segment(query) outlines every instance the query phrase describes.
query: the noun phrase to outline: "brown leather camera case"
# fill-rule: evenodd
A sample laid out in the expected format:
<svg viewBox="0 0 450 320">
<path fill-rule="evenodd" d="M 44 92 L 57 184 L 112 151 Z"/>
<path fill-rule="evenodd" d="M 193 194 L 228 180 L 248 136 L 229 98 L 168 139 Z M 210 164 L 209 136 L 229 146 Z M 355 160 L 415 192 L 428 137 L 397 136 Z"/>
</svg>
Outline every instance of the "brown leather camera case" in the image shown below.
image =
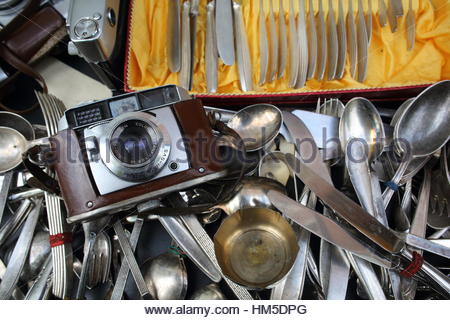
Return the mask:
<svg viewBox="0 0 450 320">
<path fill-rule="evenodd" d="M 191 169 L 105 195 L 100 195 L 97 190 L 90 174 L 87 161 L 74 161 L 70 159 L 78 159 L 82 151 L 74 130 L 63 130 L 51 139 L 55 154 L 55 163 L 54 168 L 57 174 L 60 185 L 62 195 L 65 201 L 69 223 L 91 219 L 98 216 L 119 211 L 125 207 L 147 200 L 159 197 L 169 192 L 184 188 L 224 176 L 225 170 L 220 162 L 211 160 L 209 156 L 213 153 L 218 154 L 217 148 L 210 124 L 207 118 L 200 100 L 189 100 L 174 104 L 172 108 L 177 118 L 182 133 L 186 139 L 186 148 L 190 157 Z M 200 136 L 203 143 L 197 143 Z"/>
</svg>

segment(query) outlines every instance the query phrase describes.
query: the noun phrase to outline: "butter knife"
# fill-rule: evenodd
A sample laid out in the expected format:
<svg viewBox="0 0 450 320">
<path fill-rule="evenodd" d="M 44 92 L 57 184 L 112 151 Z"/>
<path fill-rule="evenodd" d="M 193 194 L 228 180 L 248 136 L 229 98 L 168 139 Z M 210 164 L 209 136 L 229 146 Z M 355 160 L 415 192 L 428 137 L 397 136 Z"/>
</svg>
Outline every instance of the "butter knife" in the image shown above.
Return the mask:
<svg viewBox="0 0 450 320">
<path fill-rule="evenodd" d="M 296 23 L 295 17 L 294 0 L 290 0 L 289 5 L 289 31 L 288 35 L 289 53 L 289 87 L 294 88 L 297 81 L 298 71 L 299 58 L 298 60 L 298 39 Z M 262 57 L 262 51 L 261 54 Z"/>
<path fill-rule="evenodd" d="M 341 80 L 344 74 L 347 54 L 347 43 L 346 24 L 345 26 L 346 21 L 346 17 L 344 13 L 343 4 L 343 0 L 339 0 L 338 7 L 338 21 L 337 25 L 338 39 L 339 50 L 338 51 L 338 59 L 335 78 Z"/>
<path fill-rule="evenodd" d="M 320 81 L 324 78 L 326 68 L 327 56 L 328 49 L 327 48 L 327 36 L 325 18 L 323 9 L 322 0 L 319 0 L 318 15 L 318 55 L 316 75 L 316 79 Z"/>
<path fill-rule="evenodd" d="M 239 3 L 233 2 L 234 22 L 235 33 L 236 47 L 237 63 L 239 74 L 241 90 L 245 92 L 253 90 L 252 77 L 252 65 L 251 63 L 247 37 L 243 16 L 241 10 L 241 6 Z"/>
<path fill-rule="evenodd" d="M 283 0 L 280 0 L 279 5 L 278 23 L 279 33 L 279 51 L 278 55 L 279 59 L 278 66 L 278 79 L 283 78 L 286 68 L 287 59 L 288 51 L 288 42 L 286 24 L 285 15 L 284 11 Z"/>
<path fill-rule="evenodd" d="M 168 19 L 167 50 L 168 62 L 169 68 L 171 72 L 179 72 L 181 65 L 181 52 L 180 21 L 180 17 L 181 13 L 180 8 L 180 4 L 179 0 L 168 0 Z"/>
<path fill-rule="evenodd" d="M 356 27 L 354 18 L 353 5 L 353 0 L 349 0 L 349 8 L 347 18 L 347 34 L 348 32 L 347 41 L 348 52 L 350 67 L 350 73 L 355 80 L 356 76 L 356 70 L 358 58 L 357 43 L 357 38 Z"/>
<path fill-rule="evenodd" d="M 216 36 L 219 55 L 225 64 L 230 66 L 234 64 L 235 56 L 234 36 L 233 27 L 232 4 L 232 0 L 215 0 L 216 9 L 215 13 L 216 13 L 215 19 L 216 23 Z"/>
</svg>

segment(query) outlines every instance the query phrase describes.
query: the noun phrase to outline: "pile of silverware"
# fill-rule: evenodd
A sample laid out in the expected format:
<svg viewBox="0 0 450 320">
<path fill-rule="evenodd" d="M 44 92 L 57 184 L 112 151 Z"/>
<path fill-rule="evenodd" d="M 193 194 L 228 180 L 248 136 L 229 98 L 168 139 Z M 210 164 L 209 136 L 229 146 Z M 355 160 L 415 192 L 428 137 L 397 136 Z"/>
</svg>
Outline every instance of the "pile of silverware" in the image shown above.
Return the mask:
<svg viewBox="0 0 450 320">
<path fill-rule="evenodd" d="M 2 174 L 0 200 L 0 299 L 22 299 L 77 298 L 118 299 L 136 297 L 135 290 L 142 299 L 185 299 L 190 285 L 185 264 L 191 264 L 197 273 L 203 273 L 210 283 L 188 294 L 190 299 L 299 299 L 303 298 L 332 299 L 360 298 L 367 299 L 448 299 L 450 295 L 449 261 L 450 255 L 450 175 L 449 171 L 450 105 L 450 81 L 442 81 L 428 88 L 415 98 L 406 101 L 394 112 L 378 109 L 366 98 L 353 98 L 344 105 L 337 97 L 318 102 L 315 112 L 302 110 L 282 111 L 270 104 L 251 105 L 238 112 L 206 107 L 205 111 L 238 133 L 245 145 L 247 163 L 244 177 L 228 177 L 143 203 L 121 215 L 110 215 L 77 225 L 66 225 L 63 201 L 56 195 L 37 189 L 32 177 L 17 161 L 13 151 L 33 142 L 20 142 L 20 136 L 32 140 L 54 134 L 63 109 L 60 101 L 51 95 L 37 94 L 47 127 L 32 125 L 21 117 L 7 112 L 0 114 L 0 170 Z M 147 246 L 145 261 L 138 263 L 136 253 L 143 227 L 154 224 L 157 219 L 173 240 L 166 253 L 151 257 Z M 159 208 L 177 211 L 192 209 L 183 215 L 157 215 Z M 128 277 L 137 287 L 126 286 Z"/>
<path fill-rule="evenodd" d="M 373 17 L 377 15 L 381 28 L 389 24 L 392 33 L 398 30 L 399 17 L 404 16 L 404 8 L 401 0 L 378 1 L 376 13 L 371 0 L 350 1 L 344 10 L 344 0 L 328 0 L 328 6 L 324 9 L 323 0 L 319 0 L 316 9 L 312 0 L 279 0 L 278 7 L 273 7 L 277 0 L 259 1 L 258 36 L 259 75 L 258 85 L 261 86 L 285 78 L 288 87 L 297 89 L 305 87 L 307 80 L 329 81 L 342 79 L 346 70 L 347 60 L 351 77 L 359 82 L 364 82 L 367 76 L 369 52 L 373 31 Z M 236 62 L 242 91 L 252 91 L 254 87 L 253 74 L 257 72 L 252 66 L 256 63 L 251 57 L 245 19 L 243 14 L 244 6 L 257 6 L 257 0 L 253 3 L 228 0 L 212 0 L 206 4 L 206 29 L 204 53 L 207 87 L 208 92 L 218 92 L 218 70 L 219 56 L 225 65 L 232 66 Z M 194 74 L 194 68 L 200 60 L 195 53 L 197 34 L 197 18 L 199 14 L 199 0 L 184 1 L 181 6 L 179 1 L 169 1 L 167 55 L 170 72 L 179 72 L 179 85 L 187 89 L 192 90 Z M 409 0 L 409 5 L 404 22 L 406 26 L 407 49 L 412 51 L 415 41 L 415 16 L 412 0 Z"/>
</svg>

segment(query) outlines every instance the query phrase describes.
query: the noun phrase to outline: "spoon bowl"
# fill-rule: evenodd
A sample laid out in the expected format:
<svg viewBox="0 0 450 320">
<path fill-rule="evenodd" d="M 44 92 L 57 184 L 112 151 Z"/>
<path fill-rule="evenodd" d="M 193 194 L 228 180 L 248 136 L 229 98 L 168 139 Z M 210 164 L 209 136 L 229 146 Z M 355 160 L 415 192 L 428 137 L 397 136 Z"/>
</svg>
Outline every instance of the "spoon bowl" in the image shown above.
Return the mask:
<svg viewBox="0 0 450 320">
<path fill-rule="evenodd" d="M 33 127 L 30 122 L 21 116 L 12 112 L 0 111 L 0 127 L 7 127 L 12 128 L 18 131 L 24 136 L 26 140 L 30 141 L 35 139 L 35 131 Z"/>
<path fill-rule="evenodd" d="M 259 164 L 258 171 L 258 176 L 268 178 L 276 181 L 285 186 L 287 183 L 291 175 L 291 171 L 286 162 L 284 153 L 278 151 L 274 151 L 266 154 L 261 160 Z"/>
<path fill-rule="evenodd" d="M 235 114 L 228 123 L 227 125 L 238 133 L 243 140 L 247 151 L 249 152 L 259 150 L 272 141 L 278 134 L 281 128 L 283 122 L 282 119 L 282 113 L 276 106 L 269 104 L 255 104 L 244 108 Z"/>
<path fill-rule="evenodd" d="M 22 154 L 25 150 L 27 146 L 27 141 L 21 133 L 14 129 L 7 127 L 0 127 L 0 173 L 3 173 L 13 169 L 22 163 Z"/>
<path fill-rule="evenodd" d="M 447 80 L 439 82 L 423 91 L 406 109 L 397 122 L 394 129 L 395 146 L 398 152 L 402 154 L 409 153 L 413 158 L 427 156 L 432 154 L 446 144 L 450 136 L 450 81 Z M 407 147 L 404 143 L 407 142 Z"/>
<path fill-rule="evenodd" d="M 343 151 L 347 150 L 347 145 L 359 140 L 365 144 L 366 153 L 369 163 L 383 153 L 385 133 L 381 118 L 375 106 L 368 100 L 364 98 L 354 98 L 348 102 L 343 112 L 339 127 L 339 135 Z"/>
<path fill-rule="evenodd" d="M 168 252 L 151 259 L 146 260 L 141 268 L 145 281 L 151 294 L 155 299 L 162 300 L 180 300 L 185 298 L 187 287 L 187 272 L 182 258 Z"/>
</svg>

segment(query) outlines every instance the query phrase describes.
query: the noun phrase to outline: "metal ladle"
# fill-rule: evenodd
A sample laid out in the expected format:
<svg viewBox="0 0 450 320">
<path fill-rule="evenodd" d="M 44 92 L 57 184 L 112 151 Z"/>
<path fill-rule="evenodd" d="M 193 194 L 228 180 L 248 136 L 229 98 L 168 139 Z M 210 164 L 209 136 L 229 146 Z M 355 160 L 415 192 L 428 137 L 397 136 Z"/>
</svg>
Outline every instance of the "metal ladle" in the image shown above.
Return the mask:
<svg viewBox="0 0 450 320">
<path fill-rule="evenodd" d="M 241 137 L 248 152 L 259 150 L 276 138 L 279 132 L 283 123 L 281 111 L 276 106 L 269 104 L 255 104 L 244 108 L 235 114 L 227 124 L 230 128 L 235 130 Z"/>
<path fill-rule="evenodd" d="M 450 81 L 446 80 L 437 83 L 424 90 L 411 104 L 400 117 L 394 128 L 394 141 L 397 151 L 408 158 L 401 163 L 391 180 L 389 186 L 383 193 L 384 205 L 387 206 L 410 162 L 415 158 L 428 156 L 434 153 L 447 143 L 450 137 Z"/>
</svg>

